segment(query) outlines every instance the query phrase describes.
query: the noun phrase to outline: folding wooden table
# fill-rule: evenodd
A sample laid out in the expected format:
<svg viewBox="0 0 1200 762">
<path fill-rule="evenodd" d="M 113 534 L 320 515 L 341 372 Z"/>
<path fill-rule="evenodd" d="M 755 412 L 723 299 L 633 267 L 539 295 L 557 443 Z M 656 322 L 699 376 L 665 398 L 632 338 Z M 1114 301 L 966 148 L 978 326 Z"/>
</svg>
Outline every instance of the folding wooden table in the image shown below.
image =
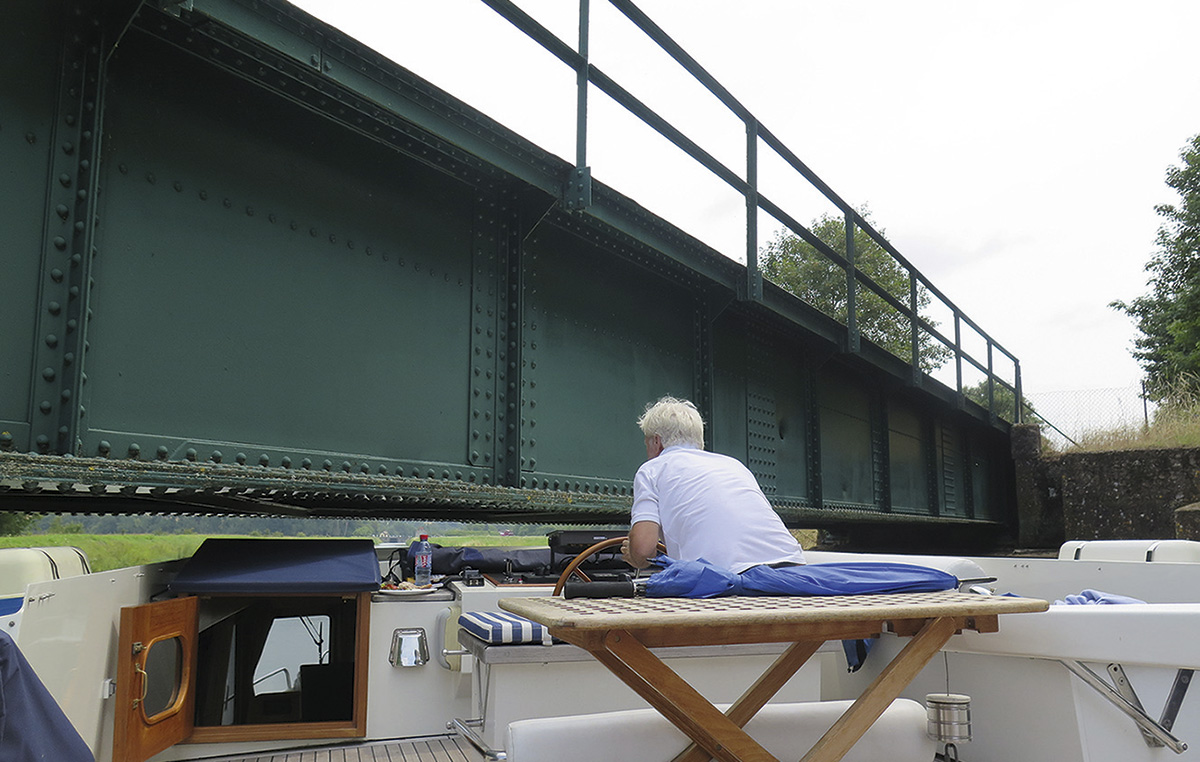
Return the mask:
<svg viewBox="0 0 1200 762">
<path fill-rule="evenodd" d="M 966 630 L 997 632 L 999 614 L 1045 611 L 1048 607 L 1046 600 L 987 596 L 950 591 L 928 593 L 803 597 L 726 597 L 710 599 L 647 598 L 567 599 L 548 597 L 507 598 L 499 601 L 500 607 L 547 626 L 554 636 L 585 649 L 695 742 L 673 762 L 698 762 L 712 758 L 725 762 L 778 761 L 741 729 L 827 640 L 871 638 L 888 631 L 911 639 L 800 762 L 835 762 L 841 759 L 955 632 Z M 792 643 L 750 688 L 723 714 L 648 649 L 662 647 L 754 643 L 784 642 Z"/>
</svg>

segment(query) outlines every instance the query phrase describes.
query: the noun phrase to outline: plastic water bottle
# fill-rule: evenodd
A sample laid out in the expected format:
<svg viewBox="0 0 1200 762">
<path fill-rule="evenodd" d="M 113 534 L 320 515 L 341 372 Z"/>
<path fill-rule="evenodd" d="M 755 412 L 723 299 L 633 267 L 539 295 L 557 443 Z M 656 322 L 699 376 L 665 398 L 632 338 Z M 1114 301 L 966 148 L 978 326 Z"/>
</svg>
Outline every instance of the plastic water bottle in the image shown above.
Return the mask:
<svg viewBox="0 0 1200 762">
<path fill-rule="evenodd" d="M 432 547 L 426 534 L 421 534 L 419 540 L 415 545 L 414 568 L 415 584 L 419 587 L 429 587 L 431 583 L 432 557 Z"/>
</svg>

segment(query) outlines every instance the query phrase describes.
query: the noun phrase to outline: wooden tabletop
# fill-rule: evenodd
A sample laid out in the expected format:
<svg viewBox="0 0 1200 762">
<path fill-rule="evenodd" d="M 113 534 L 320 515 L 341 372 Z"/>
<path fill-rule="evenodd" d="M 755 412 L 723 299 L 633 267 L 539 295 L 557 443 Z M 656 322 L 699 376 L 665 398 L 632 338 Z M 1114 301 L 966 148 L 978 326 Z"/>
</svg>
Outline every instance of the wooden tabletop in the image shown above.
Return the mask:
<svg viewBox="0 0 1200 762">
<path fill-rule="evenodd" d="M 912 623 L 946 616 L 958 620 L 959 628 L 986 632 L 995 631 L 998 614 L 1039 612 L 1048 609 L 1047 601 L 1029 598 L 990 596 L 948 590 L 938 592 L 837 596 L 728 596 L 709 599 L 658 598 L 567 599 L 551 597 L 504 598 L 499 601 L 499 607 L 548 626 L 553 634 L 574 643 L 587 636 L 618 629 L 646 634 L 642 639 L 647 645 L 681 645 L 703 643 L 765 642 L 793 641 L 802 636 L 827 639 L 866 637 L 885 630 L 912 635 Z"/>
</svg>

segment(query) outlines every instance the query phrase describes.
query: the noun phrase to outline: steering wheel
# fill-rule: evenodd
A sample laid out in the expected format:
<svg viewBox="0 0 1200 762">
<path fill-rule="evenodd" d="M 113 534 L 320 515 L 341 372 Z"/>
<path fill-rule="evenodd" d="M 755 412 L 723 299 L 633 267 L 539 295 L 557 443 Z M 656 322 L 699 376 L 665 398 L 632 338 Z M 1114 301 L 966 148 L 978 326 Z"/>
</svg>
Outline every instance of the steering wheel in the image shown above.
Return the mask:
<svg viewBox="0 0 1200 762">
<path fill-rule="evenodd" d="M 600 541 L 587 548 L 574 557 L 561 574 L 556 583 L 552 595 L 557 597 L 561 594 L 567 580 L 573 575 L 578 577 L 585 582 L 592 581 L 579 567 L 585 560 L 594 555 L 613 546 L 618 546 L 625 541 L 628 537 L 616 537 Z M 661 542 L 657 542 L 657 550 L 661 553 L 666 553 L 666 546 Z"/>
</svg>

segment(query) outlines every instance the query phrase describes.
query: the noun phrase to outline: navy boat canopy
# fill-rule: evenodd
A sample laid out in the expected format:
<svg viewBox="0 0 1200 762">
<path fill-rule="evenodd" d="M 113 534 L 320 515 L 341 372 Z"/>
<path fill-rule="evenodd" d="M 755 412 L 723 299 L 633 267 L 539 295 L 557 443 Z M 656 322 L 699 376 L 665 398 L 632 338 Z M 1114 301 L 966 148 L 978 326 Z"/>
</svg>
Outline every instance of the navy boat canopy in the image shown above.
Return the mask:
<svg viewBox="0 0 1200 762">
<path fill-rule="evenodd" d="M 367 539 L 231 539 L 209 538 L 201 545 L 169 586 L 175 593 L 341 593 L 379 590 L 380 572 L 373 542 Z"/>
</svg>

